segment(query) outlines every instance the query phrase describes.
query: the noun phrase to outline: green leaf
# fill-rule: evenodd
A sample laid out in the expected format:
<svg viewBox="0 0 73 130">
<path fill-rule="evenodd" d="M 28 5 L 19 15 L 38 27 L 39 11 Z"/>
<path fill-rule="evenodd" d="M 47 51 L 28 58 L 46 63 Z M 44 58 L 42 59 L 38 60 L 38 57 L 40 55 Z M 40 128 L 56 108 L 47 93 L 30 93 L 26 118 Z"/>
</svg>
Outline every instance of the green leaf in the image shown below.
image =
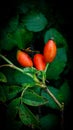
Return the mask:
<svg viewBox="0 0 73 130">
<path fill-rule="evenodd" d="M 5 75 L 7 79 L 7 82 L 11 85 L 17 84 L 16 83 L 14 76 L 15 70 L 11 68 L 7 67 L 4 67 L 6 68 L 2 68 L 4 69 L 2 70 Z"/>
<path fill-rule="evenodd" d="M 27 67 L 23 69 L 24 74 L 27 74 L 31 76 L 29 77 L 34 77 L 36 73 L 37 74 L 38 73 L 37 69 L 33 67 Z"/>
<path fill-rule="evenodd" d="M 6 97 L 4 89 L 4 87 L 0 85 L 0 101 L 2 102 L 6 102 Z"/>
<path fill-rule="evenodd" d="M 18 28 L 19 20 L 19 16 L 18 15 L 14 17 L 11 17 L 10 21 L 8 23 L 6 28 L 6 32 L 13 32 Z"/>
<path fill-rule="evenodd" d="M 48 67 L 46 75 L 47 75 L 47 79 L 58 79 L 60 75 L 63 71 L 66 65 L 67 61 L 67 55 L 65 49 L 66 48 L 59 48 L 57 49 L 57 53 L 56 57 L 52 63 L 50 63 L 50 65 Z"/>
<path fill-rule="evenodd" d="M 37 32 L 41 31 L 45 28 L 47 24 L 47 20 L 43 14 L 38 12 L 39 13 L 35 12 L 32 12 L 28 14 L 23 20 L 23 22 L 26 27 L 29 31 Z"/>
<path fill-rule="evenodd" d="M 0 82 L 5 82 L 3 83 L 7 82 L 6 76 L 1 72 L 0 73 Z"/>
<path fill-rule="evenodd" d="M 24 73 L 30 73 L 34 75 L 37 71 L 36 68 L 32 67 L 27 67 L 23 69 Z"/>
<path fill-rule="evenodd" d="M 24 28 L 21 26 L 15 31 L 15 33 L 13 34 L 15 41 L 16 39 L 16 44 L 18 48 L 22 49 L 27 47 L 27 44 L 30 44 L 30 40 L 31 41 L 33 37 L 33 33 L 28 31 Z"/>
<path fill-rule="evenodd" d="M 22 87 L 14 85 L 10 85 L 9 87 L 9 91 L 7 97 L 9 100 L 12 99 L 17 96 L 17 94 L 21 92 L 22 91 Z"/>
<path fill-rule="evenodd" d="M 21 84 L 22 85 L 26 84 L 30 84 L 30 86 L 34 85 L 35 83 L 33 79 L 34 78 L 32 78 L 26 74 L 24 74 L 18 71 L 15 71 L 14 76 L 14 78 L 17 84 Z"/>
<path fill-rule="evenodd" d="M 27 13 L 28 9 L 28 6 L 29 2 L 28 4 L 23 2 L 18 6 L 17 10 L 18 9 L 19 14 L 23 14 Z"/>
<path fill-rule="evenodd" d="M 31 44 L 31 42 L 33 38 L 33 32 L 31 32 L 24 28 L 21 28 L 20 31 L 22 39 L 23 44 L 23 48 L 26 48 L 30 46 Z"/>
<path fill-rule="evenodd" d="M 46 115 L 40 118 L 40 122 L 41 128 L 43 130 L 50 130 L 54 128 L 54 130 L 57 125 L 58 121 L 58 116 L 54 114 L 49 114 L 47 115 Z"/>
<path fill-rule="evenodd" d="M 2 33 L 1 42 L 0 40 L 0 45 L 1 49 L 10 50 L 14 47 L 16 46 L 16 42 L 14 38 L 13 39 L 13 35 L 14 31 L 16 31 L 18 27 L 18 18 L 19 20 L 18 16 L 14 16 L 16 17 L 12 17 L 8 23 L 6 27 L 6 28 L 3 29 Z"/>
<path fill-rule="evenodd" d="M 19 112 L 19 116 L 24 125 L 28 125 L 33 126 L 38 128 L 39 123 L 36 117 L 35 116 L 25 105 L 21 104 L 20 107 Z"/>
<path fill-rule="evenodd" d="M 13 34 L 13 39 L 14 39 L 17 46 L 21 49 L 23 48 L 23 43 L 21 33 L 19 27 Z"/>
<path fill-rule="evenodd" d="M 70 87 L 67 81 L 65 81 L 61 86 L 59 92 L 58 98 L 59 98 L 62 103 L 63 101 L 65 106 L 68 105 L 69 102 L 71 98 L 71 92 Z"/>
<path fill-rule="evenodd" d="M 13 40 L 13 34 L 8 32 L 7 34 L 5 31 L 0 42 L 1 49 L 4 49 L 9 51 L 10 50 L 16 46 L 16 42 L 14 38 Z"/>
<path fill-rule="evenodd" d="M 38 94 L 31 90 L 29 90 L 25 91 L 25 93 L 23 94 L 22 101 L 26 104 L 32 106 L 39 106 L 43 105 L 47 103 L 47 99 L 46 101 L 42 96 L 39 96 Z"/>
<path fill-rule="evenodd" d="M 49 28 L 51 29 L 47 30 L 44 36 L 44 40 L 45 44 L 49 39 L 54 39 L 55 43 L 56 41 L 57 47 L 65 47 L 65 49 L 68 49 L 67 41 L 66 40 L 61 33 L 54 28 Z"/>
<path fill-rule="evenodd" d="M 11 32 L 6 32 L 6 30 L 4 30 L 3 34 L 1 35 L 3 35 L 0 42 L 1 49 L 10 50 L 14 48 L 15 47 L 17 47 L 21 49 L 26 48 L 29 43 L 30 45 L 30 41 L 31 41 L 33 37 L 33 33 L 28 31 L 22 27 L 19 26 L 15 31 Z"/>
<path fill-rule="evenodd" d="M 33 79 L 34 78 L 32 78 L 25 73 L 22 73 L 18 71 L 8 67 L 4 67 L 6 68 L 3 68 L 3 72 L 5 75 L 9 84 L 12 85 L 16 84 L 17 85 L 21 85 L 25 86 L 25 84 L 30 84 L 31 88 L 34 84 L 35 86 L 35 83 Z M 10 77 L 10 75 L 11 75 L 11 76 Z"/>
<path fill-rule="evenodd" d="M 7 113 L 10 119 L 14 119 L 16 116 L 19 110 L 20 100 L 20 98 L 16 98 L 12 100 L 8 105 Z"/>
<path fill-rule="evenodd" d="M 48 100 L 48 103 L 46 104 L 45 105 L 54 109 L 59 109 L 59 107 L 55 102 L 53 99 L 47 92 L 43 91 L 42 92 L 42 96 Z M 48 86 L 48 88 L 53 95 L 57 98 L 58 101 L 59 99 L 59 95 L 58 97 L 59 93 L 59 90 L 51 86 Z"/>
</svg>

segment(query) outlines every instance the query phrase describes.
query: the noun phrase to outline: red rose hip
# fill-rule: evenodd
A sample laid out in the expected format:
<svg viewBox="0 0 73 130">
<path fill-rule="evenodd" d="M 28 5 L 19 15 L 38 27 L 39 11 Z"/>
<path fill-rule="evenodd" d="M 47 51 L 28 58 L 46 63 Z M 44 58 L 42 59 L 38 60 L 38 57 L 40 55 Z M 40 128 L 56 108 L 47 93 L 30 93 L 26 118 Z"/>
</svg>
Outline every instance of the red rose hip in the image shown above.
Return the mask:
<svg viewBox="0 0 73 130">
<path fill-rule="evenodd" d="M 45 69 L 46 65 L 46 63 L 43 55 L 41 54 L 35 54 L 33 58 L 33 63 L 36 69 L 41 70 L 41 71 Z"/>
<path fill-rule="evenodd" d="M 56 58 L 57 48 L 56 44 L 52 39 L 50 40 L 45 44 L 43 52 L 44 57 L 46 62 L 50 63 L 54 60 L 55 56 Z"/>
<path fill-rule="evenodd" d="M 17 53 L 17 60 L 21 66 L 26 67 L 32 67 L 33 65 L 32 59 L 31 58 L 27 53 L 20 50 L 18 50 Z"/>
</svg>

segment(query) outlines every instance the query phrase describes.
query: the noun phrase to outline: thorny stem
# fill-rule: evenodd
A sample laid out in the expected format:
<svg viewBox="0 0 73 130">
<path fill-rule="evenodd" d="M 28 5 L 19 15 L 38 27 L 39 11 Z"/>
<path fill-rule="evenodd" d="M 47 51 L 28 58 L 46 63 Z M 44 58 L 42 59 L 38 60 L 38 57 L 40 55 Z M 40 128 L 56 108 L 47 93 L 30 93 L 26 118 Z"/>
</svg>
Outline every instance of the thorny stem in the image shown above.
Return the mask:
<svg viewBox="0 0 73 130">
<path fill-rule="evenodd" d="M 58 106 L 59 106 L 60 110 L 64 111 L 63 110 L 64 108 L 64 104 L 61 104 L 57 99 L 51 92 L 47 87 L 44 82 L 44 79 L 43 82 L 40 82 L 37 77 L 36 75 L 35 79 L 31 74 L 27 73 L 24 73 L 24 70 L 16 66 L 9 60 L 4 56 L 0 54 L 0 57 L 5 60 L 8 64 L 2 65 L 1 64 L 0 68 L 6 66 L 8 66 L 21 72 L 24 74 L 25 74 L 31 77 L 32 79 L 33 77 L 36 82 L 36 85 L 40 86 L 41 88 L 45 89 L 45 90 L 53 99 Z M 48 63 L 46 69 L 48 69 L 47 68 L 49 64 Z M 24 89 L 23 93 L 24 93 L 25 89 Z M 23 95 L 24 94 L 22 94 L 22 95 Z M 45 70 L 45 71 L 46 71 L 46 70 Z"/>
</svg>

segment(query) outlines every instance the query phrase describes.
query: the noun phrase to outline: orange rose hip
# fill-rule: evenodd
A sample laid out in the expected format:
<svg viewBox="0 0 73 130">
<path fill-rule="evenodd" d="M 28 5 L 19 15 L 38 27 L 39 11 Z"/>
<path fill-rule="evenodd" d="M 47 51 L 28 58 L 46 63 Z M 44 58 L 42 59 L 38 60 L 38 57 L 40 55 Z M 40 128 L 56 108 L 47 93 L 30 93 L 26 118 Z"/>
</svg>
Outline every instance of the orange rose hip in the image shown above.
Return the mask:
<svg viewBox="0 0 73 130">
<path fill-rule="evenodd" d="M 33 58 L 33 63 L 36 69 L 41 70 L 41 71 L 45 69 L 46 65 L 46 63 L 43 55 L 41 54 L 35 54 Z"/>
<path fill-rule="evenodd" d="M 55 59 L 57 51 L 57 47 L 55 42 L 51 39 L 52 40 L 47 40 L 49 41 L 45 44 L 43 52 L 44 57 L 46 62 L 50 63 Z"/>
<path fill-rule="evenodd" d="M 32 67 L 33 65 L 32 59 L 31 58 L 27 53 L 20 50 L 18 50 L 17 53 L 17 60 L 20 65 L 24 67 Z"/>
</svg>

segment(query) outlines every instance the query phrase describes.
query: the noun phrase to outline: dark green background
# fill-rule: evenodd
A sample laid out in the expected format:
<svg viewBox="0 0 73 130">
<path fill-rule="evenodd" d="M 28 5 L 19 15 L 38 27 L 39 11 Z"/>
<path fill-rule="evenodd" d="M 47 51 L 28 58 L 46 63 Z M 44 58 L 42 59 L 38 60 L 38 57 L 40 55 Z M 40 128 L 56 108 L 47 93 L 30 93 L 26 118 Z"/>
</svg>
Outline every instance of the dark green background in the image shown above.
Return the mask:
<svg viewBox="0 0 73 130">
<path fill-rule="evenodd" d="M 64 34 L 66 38 L 67 42 L 68 40 L 68 44 L 70 51 L 70 58 L 69 56 L 71 64 L 70 70 L 66 78 L 67 78 L 68 82 L 69 80 L 71 91 L 72 89 L 72 83 L 73 71 L 73 67 L 72 69 L 73 65 L 72 57 L 73 51 L 73 42 L 72 38 L 73 40 L 72 36 L 73 38 L 72 31 L 72 15 L 73 17 L 72 12 L 73 12 L 72 10 L 73 6 L 72 8 L 72 2 L 69 0 L 70 1 L 57 0 L 59 1 L 53 0 L 55 1 L 51 0 L 45 1 L 47 0 L 37 0 L 37 6 L 38 4 L 41 9 L 40 4 L 41 6 L 42 2 L 43 1 L 45 5 L 47 2 L 48 7 L 50 6 L 53 12 L 53 16 L 57 14 L 61 17 L 61 15 L 64 21 L 64 23 L 60 25 L 60 29 Z M 7 1 L 1 0 L 0 3 L 0 35 L 3 28 L 4 28 L 11 17 L 15 16 L 18 5 L 20 5 L 23 0 L 9 0 L 11 1 L 5 0 Z M 73 102 L 71 99 L 70 103 L 66 109 L 68 109 L 65 112 L 65 129 L 72 129 L 73 125 L 72 124 L 72 112 L 73 114 L 72 110 L 73 112 L 72 103 Z M 0 129 L 2 129 L 0 130 L 5 129 L 4 127 L 4 123 L 3 126 L 1 122 L 5 122 L 3 117 L 5 116 L 5 111 L 4 107 L 6 106 L 1 106 L 0 104 L 0 112 L 4 112 L 2 113 L 0 113 Z M 30 1 L 32 0 L 28 0 L 28 2 Z"/>
</svg>

